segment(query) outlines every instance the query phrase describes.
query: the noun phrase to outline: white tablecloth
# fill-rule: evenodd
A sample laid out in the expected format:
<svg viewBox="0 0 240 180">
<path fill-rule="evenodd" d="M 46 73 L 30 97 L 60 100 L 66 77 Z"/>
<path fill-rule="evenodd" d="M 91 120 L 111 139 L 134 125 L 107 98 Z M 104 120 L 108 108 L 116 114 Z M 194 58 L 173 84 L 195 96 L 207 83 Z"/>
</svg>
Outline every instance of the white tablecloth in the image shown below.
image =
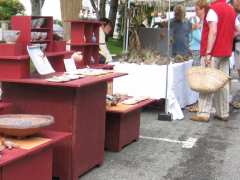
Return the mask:
<svg viewBox="0 0 240 180">
<path fill-rule="evenodd" d="M 152 98 L 157 99 L 165 98 L 166 86 L 166 73 L 167 65 L 146 65 L 142 64 L 140 65 L 136 64 L 122 63 L 114 62 L 114 68 L 116 71 L 128 73 L 129 75 L 114 79 L 113 86 L 113 93 L 127 94 L 131 96 L 147 96 Z M 187 83 L 186 76 L 186 72 L 192 65 L 192 60 L 187 62 L 174 64 L 169 65 L 168 82 L 168 111 L 173 114 L 173 119 L 181 119 L 184 117 L 181 109 L 187 105 L 192 104 L 196 102 L 198 98 L 198 94 L 190 89 Z"/>
</svg>

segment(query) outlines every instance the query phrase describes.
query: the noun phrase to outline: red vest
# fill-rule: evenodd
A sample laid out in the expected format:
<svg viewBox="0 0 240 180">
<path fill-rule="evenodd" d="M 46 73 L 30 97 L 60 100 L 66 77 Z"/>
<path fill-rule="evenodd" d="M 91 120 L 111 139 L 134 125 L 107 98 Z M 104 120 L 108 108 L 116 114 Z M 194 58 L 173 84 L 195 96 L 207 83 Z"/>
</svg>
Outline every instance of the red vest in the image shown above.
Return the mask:
<svg viewBox="0 0 240 180">
<path fill-rule="evenodd" d="M 218 17 L 217 32 L 217 34 L 215 44 L 212 50 L 211 55 L 215 57 L 227 57 L 231 56 L 232 52 L 233 41 L 235 29 L 235 20 L 237 15 L 232 6 L 228 5 L 225 1 L 226 0 L 217 0 L 217 1 L 213 3 L 210 5 L 210 9 L 213 9 L 216 13 Z M 202 35 L 201 46 L 200 53 L 201 57 L 206 55 L 208 36 L 209 30 L 209 26 L 205 16 L 204 21 Z"/>
</svg>

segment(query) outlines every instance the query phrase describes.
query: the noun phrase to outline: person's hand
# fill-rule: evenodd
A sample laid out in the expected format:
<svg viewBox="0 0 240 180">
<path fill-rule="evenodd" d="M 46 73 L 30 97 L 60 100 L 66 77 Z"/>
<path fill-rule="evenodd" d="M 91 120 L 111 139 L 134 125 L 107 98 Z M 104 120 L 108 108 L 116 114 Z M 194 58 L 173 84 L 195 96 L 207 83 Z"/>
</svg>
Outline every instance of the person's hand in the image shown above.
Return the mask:
<svg viewBox="0 0 240 180">
<path fill-rule="evenodd" d="M 211 60 L 212 56 L 210 55 L 206 55 L 204 59 L 205 63 L 206 66 L 210 66 L 211 64 Z"/>
<path fill-rule="evenodd" d="M 75 60 L 73 61 L 79 62 L 83 60 L 83 56 L 82 52 L 78 51 L 74 53 L 73 53 L 71 57 L 73 59 Z"/>
</svg>

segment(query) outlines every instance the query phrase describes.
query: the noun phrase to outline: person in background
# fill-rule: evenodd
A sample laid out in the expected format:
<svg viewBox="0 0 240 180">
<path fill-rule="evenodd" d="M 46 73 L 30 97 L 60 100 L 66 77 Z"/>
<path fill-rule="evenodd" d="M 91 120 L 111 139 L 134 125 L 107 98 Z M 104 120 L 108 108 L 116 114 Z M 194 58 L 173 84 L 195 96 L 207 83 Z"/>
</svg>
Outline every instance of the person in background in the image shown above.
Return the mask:
<svg viewBox="0 0 240 180">
<path fill-rule="evenodd" d="M 191 19 L 192 27 L 191 40 L 190 44 L 190 48 L 192 52 L 193 58 L 193 66 L 199 66 L 201 65 L 200 58 L 200 49 L 201 41 L 202 25 L 205 14 L 205 11 L 208 11 L 208 4 L 207 0 L 200 0 L 202 1 L 197 1 L 195 5 L 196 16 L 192 17 Z"/>
<path fill-rule="evenodd" d="M 176 6 L 174 9 L 174 14 L 175 16 L 171 23 L 171 31 L 173 40 L 172 47 L 172 53 L 173 57 L 177 56 L 178 55 L 185 56 L 189 56 L 191 55 L 190 46 L 189 48 L 190 40 L 190 34 L 192 30 L 192 26 L 190 22 L 190 21 L 185 18 L 185 10 L 184 6 L 180 5 L 176 5 Z"/>
<path fill-rule="evenodd" d="M 196 16 L 195 16 L 190 19 L 190 20 L 192 24 L 192 31 L 190 35 L 190 40 L 191 38 L 190 44 L 190 48 L 193 58 L 193 66 L 200 66 L 201 62 L 200 64 L 200 51 L 201 35 L 201 24 L 200 19 Z"/>
<path fill-rule="evenodd" d="M 204 19 L 203 25 L 201 45 L 200 53 L 201 57 L 201 64 L 203 67 L 207 66 L 218 69 L 229 75 L 229 58 L 232 53 L 232 47 L 233 43 L 234 33 L 236 29 L 236 13 L 231 5 L 227 4 L 225 0 L 215 0 L 209 5 L 209 9 Z M 212 105 L 214 105 L 216 111 L 215 118 L 222 120 L 228 120 L 229 114 L 229 83 L 221 89 L 215 93 L 199 93 L 199 109 L 198 113 L 190 118 L 194 121 L 208 122 L 210 118 L 210 114 L 212 109 Z"/>
<path fill-rule="evenodd" d="M 234 49 L 233 47 L 234 55 L 234 61 L 235 69 L 236 69 L 238 73 L 238 77 L 240 78 L 240 33 L 238 30 L 235 34 L 234 43 Z M 240 22 L 240 14 L 239 16 L 240 10 L 240 0 L 232 0 L 234 1 L 230 1 L 230 2 L 233 6 L 236 12 L 237 14 L 238 12 L 237 20 L 235 21 Z"/>
<path fill-rule="evenodd" d="M 98 63 L 103 64 L 108 63 L 112 61 L 112 57 L 107 46 L 106 41 L 106 36 L 110 34 L 111 33 L 113 29 L 113 25 L 112 23 L 109 19 L 105 18 L 104 18 L 100 20 L 102 23 L 101 27 L 99 29 L 99 48 L 100 58 L 100 62 Z"/>
</svg>

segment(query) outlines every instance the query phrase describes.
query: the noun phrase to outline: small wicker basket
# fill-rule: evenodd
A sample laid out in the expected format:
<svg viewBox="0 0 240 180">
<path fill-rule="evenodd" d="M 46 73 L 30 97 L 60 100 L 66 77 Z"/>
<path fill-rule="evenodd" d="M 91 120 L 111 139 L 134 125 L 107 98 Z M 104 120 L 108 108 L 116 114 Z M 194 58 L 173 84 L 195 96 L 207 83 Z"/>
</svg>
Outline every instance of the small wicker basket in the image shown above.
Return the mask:
<svg viewBox="0 0 240 180">
<path fill-rule="evenodd" d="M 219 70 L 214 68 L 204 67 L 193 67 L 187 71 L 187 79 L 190 86 L 192 90 L 202 93 L 213 93 L 224 87 L 226 83 L 230 80 L 230 77 L 225 73 Z"/>
</svg>

